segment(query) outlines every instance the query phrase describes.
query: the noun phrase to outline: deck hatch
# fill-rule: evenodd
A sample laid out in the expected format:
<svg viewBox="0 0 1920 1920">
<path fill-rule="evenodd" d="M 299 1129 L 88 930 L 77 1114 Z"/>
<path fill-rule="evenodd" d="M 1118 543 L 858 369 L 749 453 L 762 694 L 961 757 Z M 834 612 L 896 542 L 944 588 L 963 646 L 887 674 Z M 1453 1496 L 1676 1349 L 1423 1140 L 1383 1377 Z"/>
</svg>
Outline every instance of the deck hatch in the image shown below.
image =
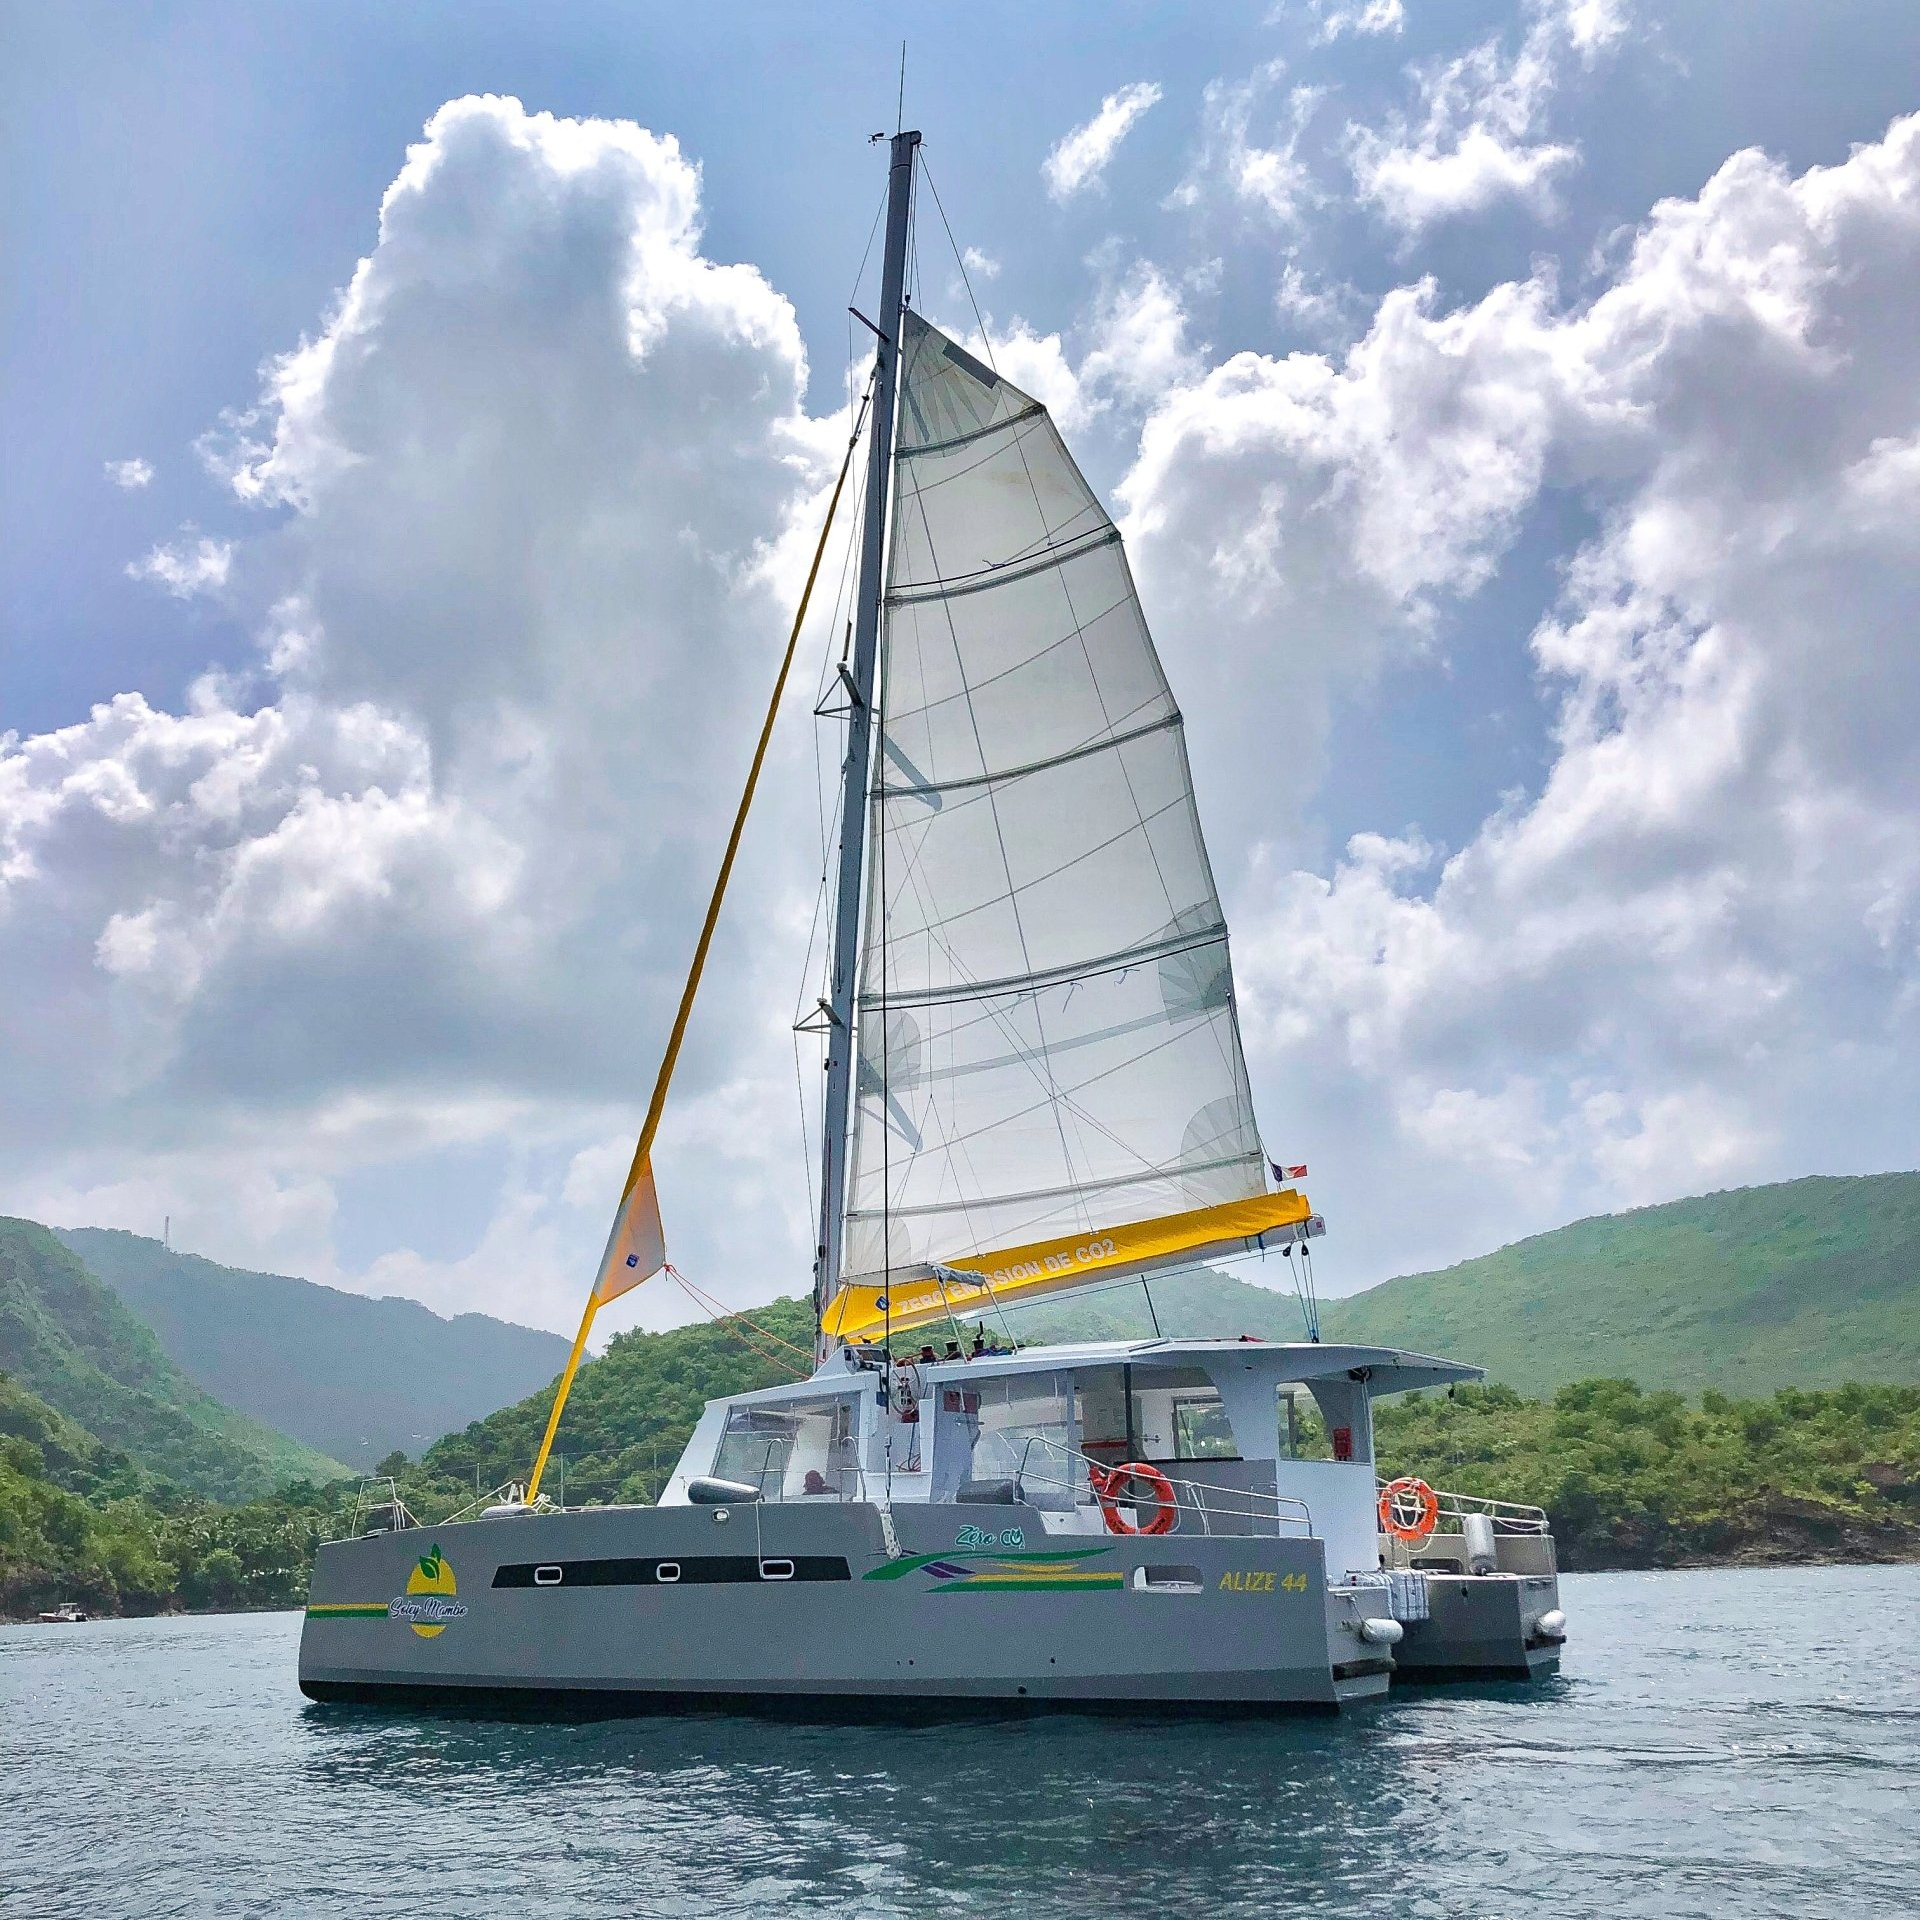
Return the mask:
<svg viewBox="0 0 1920 1920">
<path fill-rule="evenodd" d="M 581 1560 L 567 1562 L 510 1564 L 497 1568 L 491 1583 L 495 1589 L 557 1586 L 635 1586 L 677 1584 L 758 1584 L 767 1579 L 806 1581 L 848 1581 L 851 1577 L 848 1561 L 841 1556 L 800 1556 L 774 1561 L 747 1555 L 682 1556 L 678 1559 L 632 1558 Z"/>
</svg>

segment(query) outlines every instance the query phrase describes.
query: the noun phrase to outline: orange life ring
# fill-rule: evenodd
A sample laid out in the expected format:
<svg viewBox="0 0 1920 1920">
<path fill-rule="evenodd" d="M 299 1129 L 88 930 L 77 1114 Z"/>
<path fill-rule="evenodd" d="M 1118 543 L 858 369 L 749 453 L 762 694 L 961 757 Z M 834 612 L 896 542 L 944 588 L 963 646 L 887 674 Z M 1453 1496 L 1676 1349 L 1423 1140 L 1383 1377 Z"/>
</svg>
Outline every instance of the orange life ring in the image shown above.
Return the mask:
<svg viewBox="0 0 1920 1920">
<path fill-rule="evenodd" d="M 1107 1469 L 1089 1461 L 1089 1477 L 1108 1530 L 1117 1534 L 1157 1536 L 1172 1532 L 1177 1520 L 1178 1507 L 1173 1485 L 1164 1473 L 1148 1463 L 1131 1462 Z M 1120 1513 L 1118 1504 L 1128 1481 L 1138 1481 L 1147 1488 L 1158 1509 L 1144 1526 L 1135 1526 Z"/>
<path fill-rule="evenodd" d="M 1424 1543 L 1434 1532 L 1438 1515 L 1438 1499 L 1434 1490 L 1424 1481 L 1414 1476 L 1402 1476 L 1385 1485 L 1379 1495 L 1378 1512 L 1381 1530 L 1393 1537 L 1416 1545 Z"/>
</svg>

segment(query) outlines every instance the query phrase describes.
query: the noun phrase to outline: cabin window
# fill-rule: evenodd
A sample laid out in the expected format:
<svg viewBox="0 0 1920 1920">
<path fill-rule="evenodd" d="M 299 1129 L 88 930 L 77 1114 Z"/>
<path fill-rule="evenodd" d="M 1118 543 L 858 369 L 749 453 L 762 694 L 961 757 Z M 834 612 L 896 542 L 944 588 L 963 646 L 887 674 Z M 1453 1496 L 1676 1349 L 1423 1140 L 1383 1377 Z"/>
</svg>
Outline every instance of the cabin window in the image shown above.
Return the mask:
<svg viewBox="0 0 1920 1920">
<path fill-rule="evenodd" d="M 1239 1456 L 1231 1426 L 1217 1390 L 1176 1394 L 1172 1403 L 1174 1450 L 1173 1458 L 1178 1461 L 1196 1461 L 1212 1459 L 1235 1459 Z"/>
<path fill-rule="evenodd" d="M 1239 1459 L 1242 1453 L 1218 1391 L 1202 1370 L 1125 1365 L 1086 1370 L 1075 1378 L 1082 1451 L 1094 1460 L 1113 1465 L 1130 1459 L 1159 1463 Z"/>
<path fill-rule="evenodd" d="M 855 1457 L 855 1402 L 847 1395 L 771 1406 L 737 1407 L 730 1412 L 713 1467 L 715 1477 L 757 1485 L 765 1502 L 858 1498 L 858 1479 Z"/>
<path fill-rule="evenodd" d="M 1335 1457 L 1326 1423 L 1310 1390 L 1302 1384 L 1288 1383 L 1278 1388 L 1278 1453 L 1281 1460 L 1328 1461 Z"/>
</svg>

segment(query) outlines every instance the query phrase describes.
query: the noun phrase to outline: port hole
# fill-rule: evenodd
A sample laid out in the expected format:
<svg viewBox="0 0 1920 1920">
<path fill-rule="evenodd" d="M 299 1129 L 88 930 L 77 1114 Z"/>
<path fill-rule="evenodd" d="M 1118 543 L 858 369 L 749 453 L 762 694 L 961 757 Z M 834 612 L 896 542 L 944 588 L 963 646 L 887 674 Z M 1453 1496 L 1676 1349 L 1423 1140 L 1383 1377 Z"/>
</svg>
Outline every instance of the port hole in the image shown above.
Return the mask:
<svg viewBox="0 0 1920 1920">
<path fill-rule="evenodd" d="M 791 1559 L 763 1559 L 760 1563 L 760 1572 L 762 1580 L 791 1580 L 795 1573 L 795 1565 Z"/>
<path fill-rule="evenodd" d="M 1134 1568 L 1132 1583 L 1134 1590 L 1166 1594 L 1183 1593 L 1198 1593 L 1204 1591 L 1204 1583 L 1198 1567 L 1175 1565 L 1151 1565 Z"/>
<path fill-rule="evenodd" d="M 681 1578 L 681 1568 L 679 1563 L 671 1562 L 662 1562 L 657 1566 L 655 1578 L 659 1584 L 677 1584 Z"/>
<path fill-rule="evenodd" d="M 545 1565 L 534 1568 L 533 1579 L 535 1586 L 556 1586 L 563 1583 L 564 1576 L 563 1568 L 557 1565 Z"/>
</svg>

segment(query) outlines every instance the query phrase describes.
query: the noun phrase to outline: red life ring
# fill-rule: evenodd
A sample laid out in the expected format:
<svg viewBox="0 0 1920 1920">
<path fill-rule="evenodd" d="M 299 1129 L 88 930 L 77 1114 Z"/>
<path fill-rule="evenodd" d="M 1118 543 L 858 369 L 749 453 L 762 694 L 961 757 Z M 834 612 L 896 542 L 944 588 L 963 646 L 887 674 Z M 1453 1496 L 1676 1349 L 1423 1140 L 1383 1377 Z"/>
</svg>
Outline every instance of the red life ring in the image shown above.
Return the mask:
<svg viewBox="0 0 1920 1920">
<path fill-rule="evenodd" d="M 1438 1514 L 1438 1497 L 1425 1481 L 1413 1476 L 1403 1476 L 1386 1484 L 1379 1495 L 1378 1512 L 1382 1531 L 1393 1537 L 1416 1545 L 1424 1543 L 1435 1531 Z"/>
<path fill-rule="evenodd" d="M 1142 1462 L 1127 1463 L 1108 1469 L 1089 1461 L 1089 1478 L 1108 1530 L 1117 1534 L 1157 1536 L 1172 1532 L 1178 1517 L 1177 1499 L 1170 1479 L 1156 1467 Z M 1120 1513 L 1118 1503 L 1124 1496 L 1128 1481 L 1140 1482 L 1148 1490 L 1157 1510 L 1144 1526 L 1135 1526 Z M 1137 1499 L 1128 1503 L 1138 1505 Z"/>
</svg>

